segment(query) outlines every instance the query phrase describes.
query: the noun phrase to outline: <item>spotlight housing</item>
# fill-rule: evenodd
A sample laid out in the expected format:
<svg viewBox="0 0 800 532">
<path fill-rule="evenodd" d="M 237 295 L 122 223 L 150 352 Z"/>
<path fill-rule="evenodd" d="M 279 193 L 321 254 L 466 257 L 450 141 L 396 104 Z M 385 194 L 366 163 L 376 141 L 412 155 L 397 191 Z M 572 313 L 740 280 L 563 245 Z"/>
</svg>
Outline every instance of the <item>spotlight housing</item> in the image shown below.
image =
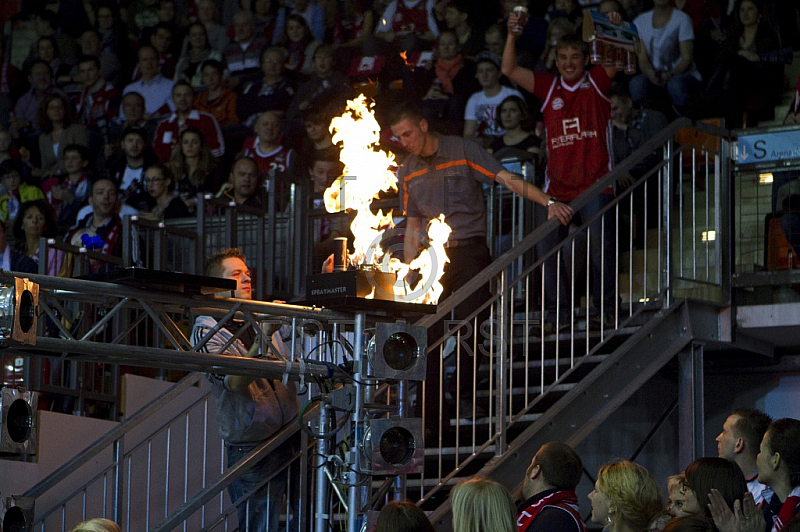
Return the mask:
<svg viewBox="0 0 800 532">
<path fill-rule="evenodd" d="M 2 418 L 0 420 L 0 453 L 28 454 L 32 455 L 36 454 L 38 434 L 36 423 L 36 413 L 38 396 L 37 392 L 28 391 L 23 388 L 3 388 L 0 392 Z"/>
<path fill-rule="evenodd" d="M 394 417 L 371 420 L 370 425 L 369 443 L 371 447 L 372 474 L 396 474 L 402 472 L 407 474 L 421 472 L 424 460 L 424 446 L 422 426 L 422 420 L 418 418 L 404 418 Z"/>
<path fill-rule="evenodd" d="M 20 344 L 35 345 L 36 341 L 38 306 L 39 285 L 26 278 L 15 277 L 14 284 L 0 287 L 0 348 L 6 348 L 13 344 Z"/>
<path fill-rule="evenodd" d="M 375 334 L 368 347 L 368 355 L 371 365 L 370 376 L 380 379 L 425 381 L 426 371 L 427 330 L 423 327 L 410 325 L 402 323 L 377 323 Z"/>
</svg>

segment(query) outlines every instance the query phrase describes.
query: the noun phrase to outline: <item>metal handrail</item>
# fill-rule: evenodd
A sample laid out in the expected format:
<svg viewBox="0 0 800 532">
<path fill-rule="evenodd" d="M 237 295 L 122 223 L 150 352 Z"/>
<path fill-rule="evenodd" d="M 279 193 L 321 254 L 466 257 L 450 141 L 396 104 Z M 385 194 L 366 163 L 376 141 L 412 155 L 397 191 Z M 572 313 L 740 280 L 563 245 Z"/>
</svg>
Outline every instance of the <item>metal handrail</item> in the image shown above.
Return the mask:
<svg viewBox="0 0 800 532">
<path fill-rule="evenodd" d="M 430 326 L 446 316 L 470 295 L 501 272 L 521 256 L 533 249 L 536 244 L 557 228 L 559 221 L 551 219 L 530 233 L 515 247 L 494 260 L 489 266 L 438 305 L 436 313 L 427 315 L 419 319 L 416 324 L 422 326 Z M 612 186 L 645 157 L 673 138 L 679 129 L 689 126 L 710 133 L 730 138 L 731 131 L 683 117 L 677 119 L 638 149 L 630 156 L 585 191 L 570 204 L 574 211 L 578 211 L 604 190 Z M 436 346 L 429 346 L 430 350 Z"/>
</svg>

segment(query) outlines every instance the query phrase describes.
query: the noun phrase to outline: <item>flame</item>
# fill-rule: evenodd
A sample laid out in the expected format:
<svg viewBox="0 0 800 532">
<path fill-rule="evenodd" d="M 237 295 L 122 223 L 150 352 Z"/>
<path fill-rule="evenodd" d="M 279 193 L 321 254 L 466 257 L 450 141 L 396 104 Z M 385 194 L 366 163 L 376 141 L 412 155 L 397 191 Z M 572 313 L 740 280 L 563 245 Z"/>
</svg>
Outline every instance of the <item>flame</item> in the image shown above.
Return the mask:
<svg viewBox="0 0 800 532">
<path fill-rule="evenodd" d="M 409 270 L 419 270 L 421 278 L 410 297 L 406 295 L 406 287 L 395 283 L 395 300 L 413 303 L 436 304 L 443 291 L 443 287 L 439 281 L 444 273 L 445 264 L 450 262 L 444 246 L 448 240 L 452 230 L 449 225 L 445 223 L 445 214 L 440 214 L 438 218 L 431 219 L 427 229 L 429 240 L 429 246 L 421 251 L 419 255 L 406 266 L 398 260 L 394 263 L 394 267 L 398 268 L 398 279 L 404 279 Z M 413 296 L 420 293 L 419 287 L 425 287 L 430 281 L 430 285 L 426 291 L 415 297 Z"/>
<path fill-rule="evenodd" d="M 395 300 L 409 302 L 435 304 L 443 291 L 439 280 L 448 261 L 444 246 L 451 232 L 442 215 L 430 221 L 428 228 L 430 247 L 424 250 L 409 264 L 405 264 L 380 248 L 381 236 L 386 229 L 394 227 L 391 211 L 373 213 L 370 207 L 373 199 L 382 191 L 397 190 L 397 179 L 392 169 L 395 165 L 395 155 L 376 148 L 380 138 L 380 128 L 372 110 L 373 104 L 368 104 L 363 94 L 357 98 L 349 101 L 344 114 L 333 119 L 330 126 L 333 143 L 342 145 L 340 159 L 344 164 L 344 171 L 325 192 L 324 197 L 327 212 L 357 211 L 350 228 L 354 236 L 353 251 L 350 257 L 351 264 L 358 266 L 371 265 L 378 266 L 385 272 L 394 272 L 399 280 L 394 287 Z M 421 277 L 412 294 L 408 295 L 408 287 L 402 282 L 409 270 L 420 270 Z M 419 291 L 427 286 L 424 294 Z M 374 291 L 368 298 L 374 297 Z"/>
<path fill-rule="evenodd" d="M 399 54 L 402 59 L 403 59 L 405 66 L 409 67 L 413 72 L 415 68 L 415 64 L 409 62 L 408 60 L 407 51 L 403 51 Z"/>
</svg>

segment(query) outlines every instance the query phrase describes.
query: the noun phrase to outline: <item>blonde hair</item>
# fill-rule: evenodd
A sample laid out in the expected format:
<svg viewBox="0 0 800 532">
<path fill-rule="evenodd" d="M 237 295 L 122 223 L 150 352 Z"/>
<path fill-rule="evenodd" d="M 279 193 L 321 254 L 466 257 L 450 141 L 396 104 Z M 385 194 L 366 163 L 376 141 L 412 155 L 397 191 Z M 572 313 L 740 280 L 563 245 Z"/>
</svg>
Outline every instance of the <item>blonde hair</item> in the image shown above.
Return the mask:
<svg viewBox="0 0 800 532">
<path fill-rule="evenodd" d="M 685 476 L 682 473 L 674 475 L 668 477 L 666 483 L 668 493 L 672 493 L 675 489 L 681 489 L 683 484 L 685 484 Z"/>
<path fill-rule="evenodd" d="M 483 478 L 474 478 L 458 484 L 453 490 L 450 495 L 452 506 L 454 532 L 516 532 L 516 509 L 507 489 L 500 484 L 492 480 Z"/>
<path fill-rule="evenodd" d="M 609 516 L 612 522 L 617 521 L 636 531 L 644 531 L 649 530 L 651 522 L 663 512 L 663 499 L 657 483 L 649 471 L 640 465 L 626 460 L 606 464 L 599 469 L 597 480 L 597 489 L 609 497 Z"/>
<path fill-rule="evenodd" d="M 100 518 L 94 518 L 78 524 L 73 527 L 70 532 L 121 532 L 120 526 L 115 522 L 108 519 Z"/>
</svg>

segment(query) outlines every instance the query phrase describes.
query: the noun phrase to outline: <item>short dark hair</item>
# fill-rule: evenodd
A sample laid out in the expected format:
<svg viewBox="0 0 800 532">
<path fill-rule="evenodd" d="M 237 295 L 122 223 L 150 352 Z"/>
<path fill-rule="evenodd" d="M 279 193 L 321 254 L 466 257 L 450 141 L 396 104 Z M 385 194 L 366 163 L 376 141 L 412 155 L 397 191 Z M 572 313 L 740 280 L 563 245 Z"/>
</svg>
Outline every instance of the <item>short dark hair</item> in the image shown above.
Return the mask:
<svg viewBox="0 0 800 532">
<path fill-rule="evenodd" d="M 608 93 L 608 98 L 616 97 L 622 99 L 628 99 L 632 100 L 632 96 L 628 88 L 625 84 L 615 82 L 610 86 Z"/>
<path fill-rule="evenodd" d="M 222 273 L 222 263 L 225 259 L 232 258 L 237 258 L 246 263 L 246 257 L 242 251 L 237 248 L 229 248 L 213 254 L 208 259 L 205 266 L 204 273 L 205 276 L 214 277 L 220 277 Z"/>
<path fill-rule="evenodd" d="M 539 449 L 532 462 L 540 467 L 544 481 L 560 490 L 575 490 L 580 481 L 583 474 L 583 466 L 581 458 L 573 448 L 563 442 L 556 441 L 546 443 Z"/>
<path fill-rule="evenodd" d="M 387 115 L 387 122 L 389 126 L 395 125 L 405 119 L 408 119 L 414 122 L 418 122 L 425 118 L 425 116 L 419 104 L 413 101 L 408 100 L 404 100 L 391 109 Z"/>
<path fill-rule="evenodd" d="M 588 57 L 588 45 L 581 37 L 574 33 L 572 33 L 561 37 L 556 45 L 556 51 L 569 47 L 579 50 L 583 53 L 584 57 Z"/>
<path fill-rule="evenodd" d="M 68 144 L 64 149 L 64 155 L 68 152 L 77 152 L 80 156 L 82 161 L 88 161 L 90 158 L 90 153 L 87 147 L 77 144 Z"/>
<path fill-rule="evenodd" d="M 131 95 L 133 95 L 136 97 L 138 97 L 143 105 L 147 102 L 146 101 L 144 97 L 141 93 L 135 91 L 131 91 L 124 94 L 121 99 L 122 100 Z"/>
<path fill-rule="evenodd" d="M 83 63 L 90 62 L 91 62 L 99 69 L 101 68 L 101 64 L 100 60 L 97 56 L 91 55 L 84 55 L 79 58 L 78 63 L 79 65 Z"/>
<path fill-rule="evenodd" d="M 12 172 L 17 172 L 21 177 L 23 174 L 23 168 L 22 163 L 16 160 L 12 159 L 8 159 L 0 163 L 0 177 L 3 177 L 8 174 Z"/>
<path fill-rule="evenodd" d="M 164 29 L 170 32 L 170 35 L 174 35 L 174 33 L 173 29 L 168 22 L 161 21 L 152 27 L 152 34 L 153 36 L 156 32 L 156 31 L 160 29 Z"/>
<path fill-rule="evenodd" d="M 219 73 L 223 73 L 225 69 L 224 65 L 220 61 L 213 59 L 208 59 L 202 63 L 201 67 L 201 71 L 207 67 L 211 67 L 218 71 Z"/>
<path fill-rule="evenodd" d="M 789 418 L 783 418 L 772 422 L 767 430 L 769 450 L 773 453 L 779 453 L 782 461 L 786 464 L 787 470 L 789 475 L 790 485 L 794 487 L 800 486 L 800 443 L 800 420 Z"/>
<path fill-rule="evenodd" d="M 772 420 L 771 416 L 759 410 L 750 408 L 740 408 L 733 411 L 730 415 L 736 417 L 733 427 L 737 436 L 742 438 L 745 442 L 748 452 L 754 457 L 758 454 L 761 442 Z"/>
<path fill-rule="evenodd" d="M 424 512 L 418 507 L 410 501 L 390 501 L 382 508 L 378 517 L 375 530 L 383 532 L 434 532 L 434 528 Z"/>
<path fill-rule="evenodd" d="M 276 45 L 274 46 L 267 47 L 261 52 L 259 64 L 263 63 L 267 53 L 276 52 L 280 53 L 285 63 L 288 53 L 285 47 Z"/>
<path fill-rule="evenodd" d="M 187 87 L 191 90 L 193 97 L 194 95 L 194 89 L 191 84 L 187 81 L 183 79 L 180 80 L 174 83 L 171 93 L 174 94 L 175 90 L 179 87 L 182 86 Z"/>
<path fill-rule="evenodd" d="M 102 181 L 106 181 L 111 183 L 115 188 L 118 193 L 119 191 L 119 182 L 111 176 L 105 175 L 100 175 L 91 181 L 90 186 L 90 194 L 93 194 L 94 189 L 96 185 Z"/>
<path fill-rule="evenodd" d="M 122 139 L 124 140 L 127 136 L 133 134 L 137 135 L 147 144 L 147 135 L 146 131 L 143 127 L 137 126 L 127 126 L 123 131 Z"/>
<path fill-rule="evenodd" d="M 708 494 L 712 488 L 718 490 L 732 511 L 734 501 L 741 499 L 748 489 L 742 470 L 736 463 L 724 458 L 714 457 L 706 457 L 696 460 L 687 466 L 684 472 L 686 485 L 695 493 L 699 507 L 706 517 L 712 517 L 708 508 L 709 500 Z"/>
</svg>

